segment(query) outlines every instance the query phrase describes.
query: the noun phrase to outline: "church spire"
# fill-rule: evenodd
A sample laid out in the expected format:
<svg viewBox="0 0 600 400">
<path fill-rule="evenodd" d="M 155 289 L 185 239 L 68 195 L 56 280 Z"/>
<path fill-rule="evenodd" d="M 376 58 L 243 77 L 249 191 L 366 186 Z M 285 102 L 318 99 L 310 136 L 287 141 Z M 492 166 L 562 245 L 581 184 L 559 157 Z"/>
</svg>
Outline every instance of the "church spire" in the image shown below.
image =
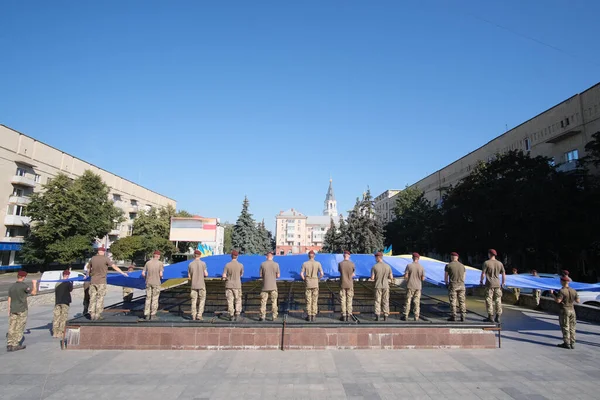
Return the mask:
<svg viewBox="0 0 600 400">
<path fill-rule="evenodd" d="M 330 176 L 329 186 L 324 204 L 324 208 L 323 215 L 334 217 L 338 215 L 337 210 L 337 204 L 334 193 L 332 185 L 332 180 Z"/>
</svg>

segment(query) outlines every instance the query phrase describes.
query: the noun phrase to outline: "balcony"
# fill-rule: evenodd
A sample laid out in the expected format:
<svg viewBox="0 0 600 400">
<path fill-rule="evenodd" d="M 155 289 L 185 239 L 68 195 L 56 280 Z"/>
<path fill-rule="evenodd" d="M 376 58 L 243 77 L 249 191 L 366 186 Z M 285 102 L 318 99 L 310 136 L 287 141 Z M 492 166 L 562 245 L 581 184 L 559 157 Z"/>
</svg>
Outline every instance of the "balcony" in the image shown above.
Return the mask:
<svg viewBox="0 0 600 400">
<path fill-rule="evenodd" d="M 121 231 L 120 229 L 113 229 L 107 234 L 110 236 L 116 236 L 120 235 Z"/>
<path fill-rule="evenodd" d="M 15 175 L 11 177 L 11 182 L 12 184 L 26 186 L 30 187 L 34 187 L 38 184 L 32 179 L 28 178 L 24 176 Z"/>
<path fill-rule="evenodd" d="M 1 242 L 8 243 L 23 243 L 24 241 L 24 237 L 20 237 L 16 236 L 18 237 L 5 237 L 0 240 Z"/>
<path fill-rule="evenodd" d="M 4 225 L 7 226 L 28 226 L 31 220 L 30 217 L 15 215 L 6 215 L 4 219 Z"/>
<path fill-rule="evenodd" d="M 578 165 L 578 161 L 577 160 L 573 160 L 573 161 L 566 162 L 556 166 L 556 171 L 566 173 L 564 172 L 569 172 L 574 170 L 577 169 Z"/>
<path fill-rule="evenodd" d="M 22 205 L 24 206 L 29 204 L 31 200 L 29 197 L 19 196 L 13 196 L 15 195 L 11 196 L 10 195 L 8 203 L 11 204 Z"/>
</svg>

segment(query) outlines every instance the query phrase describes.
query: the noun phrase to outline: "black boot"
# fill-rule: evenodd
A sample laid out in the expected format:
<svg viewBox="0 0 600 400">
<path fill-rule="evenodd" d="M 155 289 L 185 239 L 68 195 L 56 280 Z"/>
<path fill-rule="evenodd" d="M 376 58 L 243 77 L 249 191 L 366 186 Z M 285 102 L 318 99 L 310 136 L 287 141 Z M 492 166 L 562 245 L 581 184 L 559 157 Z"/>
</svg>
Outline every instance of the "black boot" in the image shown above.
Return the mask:
<svg viewBox="0 0 600 400">
<path fill-rule="evenodd" d="M 350 317 L 348 316 L 350 315 L 346 315 L 345 318 L 345 322 L 348 322 Z"/>
<path fill-rule="evenodd" d="M 311 321 L 311 316 L 310 315 L 306 315 L 308 316 L 304 319 L 309 322 Z"/>
<path fill-rule="evenodd" d="M 570 349 L 575 349 L 575 343 L 574 342 L 570 344 Z"/>
<path fill-rule="evenodd" d="M 264 320 L 266 319 L 261 316 L 259 319 L 260 322 L 266 321 Z"/>
<path fill-rule="evenodd" d="M 558 344 L 557 347 L 562 348 L 569 349 L 571 348 L 570 344 L 564 343 L 560 343 L 562 344 Z"/>
<path fill-rule="evenodd" d="M 404 315 L 402 315 L 400 319 L 400 320 L 405 321 L 407 320 L 407 317 Z"/>
<path fill-rule="evenodd" d="M 496 314 L 494 321 L 494 322 L 499 324 L 501 322 L 500 315 L 501 314 Z"/>
<path fill-rule="evenodd" d="M 347 321 L 347 317 L 344 315 L 343 314 L 340 318 L 340 321 L 345 322 L 343 321 Z"/>
<path fill-rule="evenodd" d="M 379 321 L 379 317 L 380 319 L 379 315 L 376 315 L 375 317 L 375 321 Z"/>
<path fill-rule="evenodd" d="M 462 314 L 460 320 L 461 322 L 465 322 L 465 316 L 466 315 Z"/>
<path fill-rule="evenodd" d="M 456 321 L 456 317 L 454 316 L 452 316 L 448 318 L 447 321 L 454 322 Z"/>
<path fill-rule="evenodd" d="M 483 322 L 490 322 L 490 323 L 494 322 L 492 318 L 492 315 L 488 315 L 488 317 L 483 319 Z"/>
<path fill-rule="evenodd" d="M 383 321 L 387 321 L 388 316 L 386 315 L 383 316 Z"/>
</svg>

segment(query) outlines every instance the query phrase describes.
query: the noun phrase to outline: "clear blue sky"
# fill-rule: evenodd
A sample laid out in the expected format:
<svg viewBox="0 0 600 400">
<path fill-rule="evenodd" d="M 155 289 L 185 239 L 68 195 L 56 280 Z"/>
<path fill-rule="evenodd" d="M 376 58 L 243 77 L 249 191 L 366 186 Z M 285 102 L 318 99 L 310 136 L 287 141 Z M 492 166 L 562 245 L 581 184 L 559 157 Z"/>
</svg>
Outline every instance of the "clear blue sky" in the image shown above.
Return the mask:
<svg viewBox="0 0 600 400">
<path fill-rule="evenodd" d="M 72 1 L 3 1 L 1 7 L 0 122 L 33 137 L 177 200 L 179 209 L 232 221 L 238 217 L 244 195 L 249 196 L 252 213 L 272 227 L 278 211 L 293 207 L 307 214 L 320 214 L 331 173 L 340 210 L 348 210 L 368 185 L 375 196 L 387 188 L 403 188 L 440 168 L 514 126 L 600 81 L 597 23 L 600 7 L 597 0 L 461 1 L 226 1 Z M 515 32 L 557 47 L 559 51 L 519 36 Z"/>
</svg>

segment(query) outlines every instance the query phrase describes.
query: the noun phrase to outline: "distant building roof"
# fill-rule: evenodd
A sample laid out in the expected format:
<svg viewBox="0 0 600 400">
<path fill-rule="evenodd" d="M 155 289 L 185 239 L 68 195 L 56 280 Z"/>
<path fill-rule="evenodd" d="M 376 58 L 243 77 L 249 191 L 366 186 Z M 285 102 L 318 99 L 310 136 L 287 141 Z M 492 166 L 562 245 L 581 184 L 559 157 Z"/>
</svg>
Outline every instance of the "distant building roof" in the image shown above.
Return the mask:
<svg viewBox="0 0 600 400">
<path fill-rule="evenodd" d="M 329 226 L 331 222 L 331 219 L 333 219 L 335 224 L 338 225 L 340 221 L 341 217 L 339 215 L 334 217 L 326 216 L 308 216 L 307 219 L 306 224 L 308 225 L 312 225 Z"/>
<path fill-rule="evenodd" d="M 295 217 L 306 218 L 306 216 L 298 211 L 292 208 L 285 211 L 280 211 L 280 213 L 276 216 L 279 217 Z"/>
</svg>

